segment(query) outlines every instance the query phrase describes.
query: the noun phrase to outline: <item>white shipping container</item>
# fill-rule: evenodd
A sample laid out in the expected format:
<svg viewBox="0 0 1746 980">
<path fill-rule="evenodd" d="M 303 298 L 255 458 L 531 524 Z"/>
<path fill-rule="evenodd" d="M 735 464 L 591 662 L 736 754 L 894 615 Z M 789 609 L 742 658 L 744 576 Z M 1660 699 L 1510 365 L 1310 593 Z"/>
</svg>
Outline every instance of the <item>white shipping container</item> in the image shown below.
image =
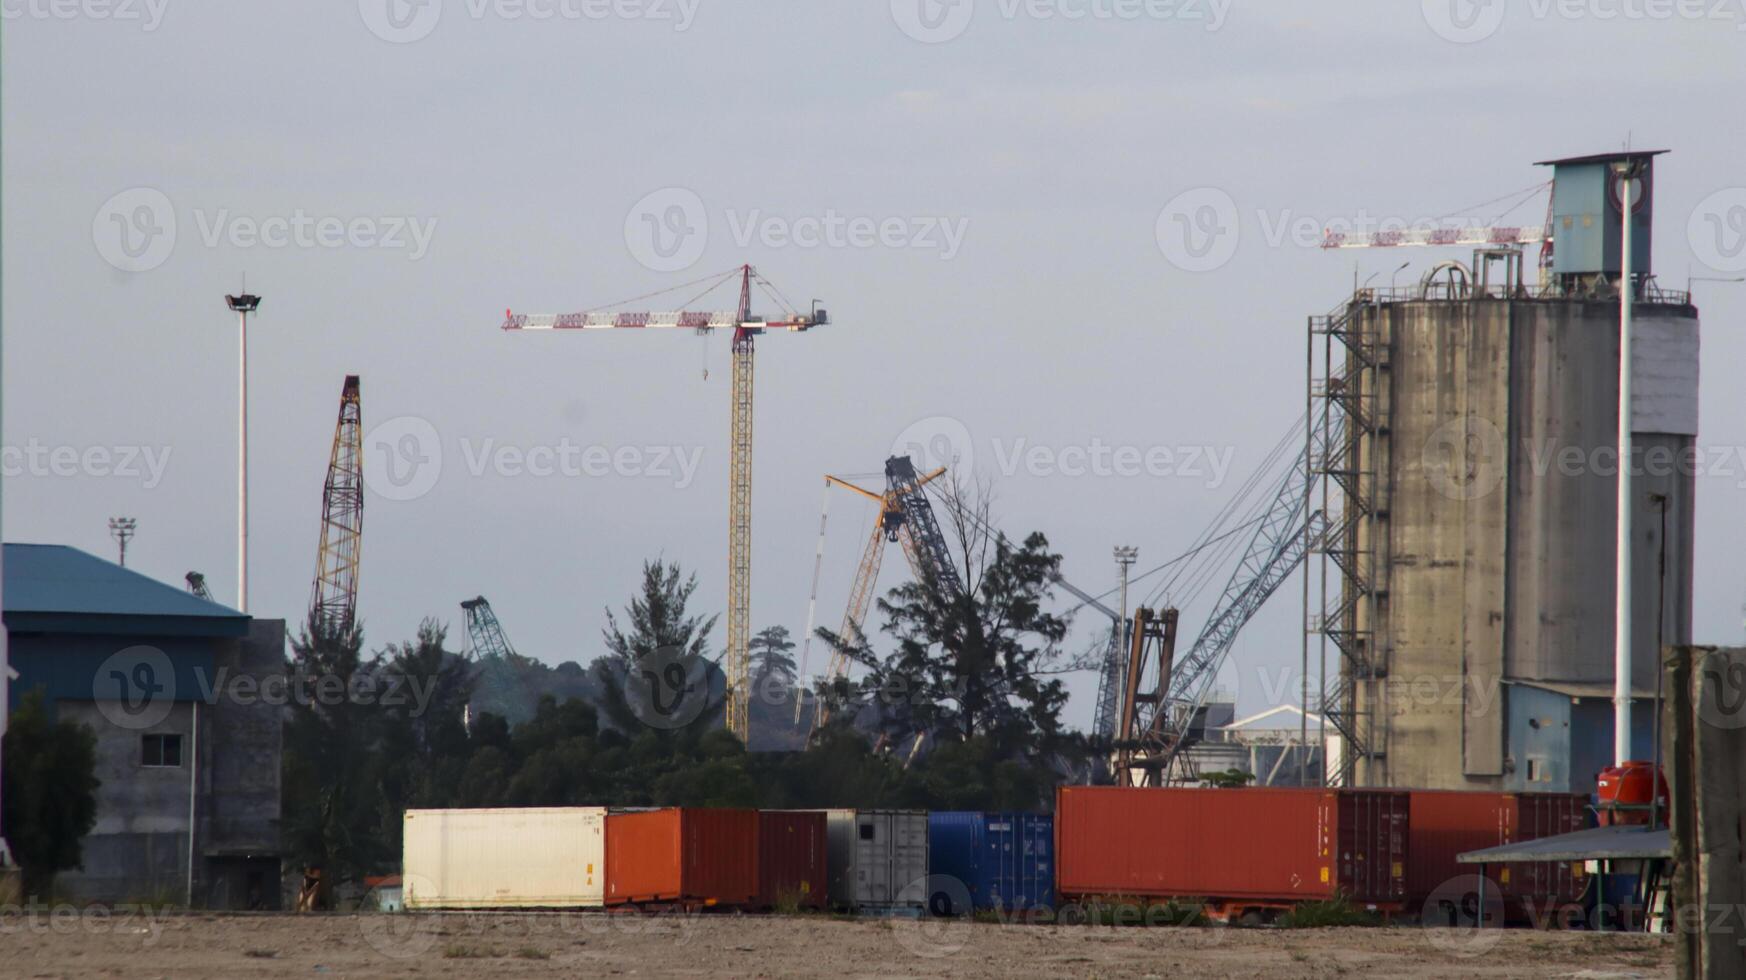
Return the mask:
<svg viewBox="0 0 1746 980">
<path fill-rule="evenodd" d="M 604 904 L 605 807 L 407 810 L 403 819 L 403 882 L 405 907 L 414 909 L 599 907 Z"/>
<path fill-rule="evenodd" d="M 834 906 L 864 909 L 924 908 L 928 890 L 928 815 L 926 811 L 874 809 L 863 810 L 827 809 L 829 895 Z"/>
</svg>

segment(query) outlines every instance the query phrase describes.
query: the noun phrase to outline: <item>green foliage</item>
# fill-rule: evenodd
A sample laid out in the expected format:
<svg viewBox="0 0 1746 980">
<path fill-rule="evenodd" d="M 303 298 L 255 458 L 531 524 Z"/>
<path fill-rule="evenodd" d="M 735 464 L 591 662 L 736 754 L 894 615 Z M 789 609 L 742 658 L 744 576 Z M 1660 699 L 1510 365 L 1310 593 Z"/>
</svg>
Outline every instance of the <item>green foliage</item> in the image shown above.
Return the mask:
<svg viewBox="0 0 1746 980">
<path fill-rule="evenodd" d="M 1212 788 L 1241 788 L 1249 785 L 1256 779 L 1254 774 L 1233 768 L 1220 772 L 1203 773 L 1200 778 Z"/>
<path fill-rule="evenodd" d="M 790 639 L 789 629 L 779 625 L 765 628 L 750 638 L 748 645 L 751 677 L 755 686 L 767 678 L 779 678 L 791 685 L 796 678 L 797 666 L 792 654 L 797 645 Z"/>
<path fill-rule="evenodd" d="M 96 738 L 88 727 L 67 720 L 51 721 L 40 689 L 25 693 L 18 708 L 11 713 L 2 749 L 5 761 L 3 786 L 0 790 L 0 822 L 22 872 L 23 897 L 49 899 L 55 873 L 81 866 L 81 841 L 96 822 Z"/>
<path fill-rule="evenodd" d="M 1279 918 L 1277 924 L 1282 928 L 1327 928 L 1331 927 L 1376 926 L 1381 924 L 1380 918 L 1374 913 L 1353 905 L 1347 896 L 1342 894 L 1326 900 L 1300 904 Z"/>
</svg>

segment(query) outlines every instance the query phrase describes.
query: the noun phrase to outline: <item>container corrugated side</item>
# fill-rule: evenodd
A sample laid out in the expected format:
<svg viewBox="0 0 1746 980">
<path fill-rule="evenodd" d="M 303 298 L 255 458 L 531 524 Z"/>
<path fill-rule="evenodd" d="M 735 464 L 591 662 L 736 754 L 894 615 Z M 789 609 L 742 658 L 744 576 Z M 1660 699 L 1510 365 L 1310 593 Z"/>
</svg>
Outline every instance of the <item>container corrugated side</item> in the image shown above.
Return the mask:
<svg viewBox="0 0 1746 980">
<path fill-rule="evenodd" d="M 828 835 L 826 814 L 816 811 L 760 811 L 759 816 L 760 831 L 759 850 L 759 892 L 756 904 L 764 908 L 774 908 L 788 900 L 803 908 L 823 908 L 828 902 Z"/>
<path fill-rule="evenodd" d="M 1011 812 L 936 811 L 929 815 L 929 910 L 937 914 L 964 914 L 974 909 L 1021 911 L 1052 907 L 1054 887 L 1054 836 L 1052 815 Z M 967 900 L 969 907 L 958 907 Z"/>
<path fill-rule="evenodd" d="M 758 887 L 758 812 L 749 810 L 675 808 L 641 812 L 612 813 L 607 816 L 607 868 L 605 902 L 609 905 L 632 903 L 677 903 L 711 905 L 749 905 L 756 896 Z"/>
<path fill-rule="evenodd" d="M 1252 788 L 1240 789 L 1065 787 L 1058 789 L 1055 819 L 1057 891 L 1064 897 L 1146 896 L 1284 903 L 1323 899 L 1342 893 L 1357 903 L 1394 908 L 1404 901 L 1408 843 L 1406 794 L 1390 791 Z"/>
<path fill-rule="evenodd" d="M 605 873 L 605 808 L 552 808 L 412 809 L 403 815 L 403 877 L 405 906 L 410 909 L 598 907 L 603 904 Z"/>
<path fill-rule="evenodd" d="M 1557 908 L 1579 902 L 1588 884 L 1582 862 L 1538 862 L 1516 865 L 1510 869 L 1512 892 L 1521 901 L 1521 907 L 1511 911 L 1512 916 L 1535 919 Z M 1517 797 L 1516 840 L 1530 840 L 1583 830 L 1588 826 L 1588 798 L 1585 794 L 1562 793 L 1518 793 Z"/>
<path fill-rule="evenodd" d="M 1409 897 L 1416 906 L 1434 900 L 1440 907 L 1463 901 L 1470 892 L 1465 882 L 1481 868 L 1456 861 L 1460 853 L 1579 830 L 1585 825 L 1587 800 L 1580 794 L 1443 791 L 1411 791 L 1412 858 L 1408 880 Z M 1503 912 L 1513 920 L 1533 916 L 1536 912 L 1577 901 L 1586 883 L 1581 874 L 1564 862 L 1503 864 L 1487 869 L 1488 893 L 1505 903 Z M 1425 909 L 1425 915 L 1435 916 L 1437 909 Z"/>
</svg>

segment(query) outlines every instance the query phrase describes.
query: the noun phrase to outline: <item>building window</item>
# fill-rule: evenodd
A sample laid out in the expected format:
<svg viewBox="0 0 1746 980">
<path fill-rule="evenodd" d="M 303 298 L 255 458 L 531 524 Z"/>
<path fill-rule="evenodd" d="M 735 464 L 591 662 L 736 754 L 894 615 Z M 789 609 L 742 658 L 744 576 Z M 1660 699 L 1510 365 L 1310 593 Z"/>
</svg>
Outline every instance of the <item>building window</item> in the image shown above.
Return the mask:
<svg viewBox="0 0 1746 980">
<path fill-rule="evenodd" d="M 1530 756 L 1527 760 L 1527 766 L 1526 781 L 1533 782 L 1548 781 L 1549 777 L 1545 770 L 1545 759 Z"/>
<path fill-rule="evenodd" d="M 141 766 L 146 767 L 180 767 L 182 763 L 182 736 L 178 734 L 147 734 L 142 736 L 141 749 Z"/>
</svg>

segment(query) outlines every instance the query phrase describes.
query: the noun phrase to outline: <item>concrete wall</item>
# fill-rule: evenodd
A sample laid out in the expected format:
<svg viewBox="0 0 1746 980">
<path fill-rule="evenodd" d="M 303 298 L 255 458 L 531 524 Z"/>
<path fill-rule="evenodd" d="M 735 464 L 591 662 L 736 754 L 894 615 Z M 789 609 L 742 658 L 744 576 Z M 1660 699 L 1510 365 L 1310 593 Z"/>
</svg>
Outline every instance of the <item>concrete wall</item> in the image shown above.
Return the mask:
<svg viewBox="0 0 1746 980">
<path fill-rule="evenodd" d="M 1481 300 L 1384 304 L 1373 315 L 1388 363 L 1376 372 L 1376 401 L 1388 424 L 1359 454 L 1380 468 L 1374 514 L 1358 534 L 1377 559 L 1375 599 L 1359 615 L 1374 632 L 1372 658 L 1388 676 L 1361 685 L 1360 708 L 1374 713 L 1374 744 L 1384 757 L 1355 773 L 1356 784 L 1477 789 L 1503 789 L 1520 759 L 1503 684 L 1506 679 L 1611 683 L 1613 647 L 1616 399 L 1618 351 L 1616 303 Z M 1638 306 L 1638 374 L 1637 422 L 1692 432 L 1644 432 L 1637 441 L 1670 464 L 1636 482 L 1634 687 L 1653 685 L 1659 619 L 1667 643 L 1689 639 L 1694 479 L 1674 463 L 1695 437 L 1695 371 L 1697 320 L 1692 308 Z M 1666 601 L 1657 607 L 1662 553 L 1661 512 L 1650 493 L 1667 496 Z M 1574 744 L 1598 737 L 1587 722 L 1570 735 Z"/>
<path fill-rule="evenodd" d="M 83 869 L 58 875 L 55 887 L 70 899 L 83 901 L 181 903 L 189 898 L 189 817 L 194 818 L 193 899 L 197 906 L 248 908 L 253 892 L 260 907 L 277 908 L 281 761 L 281 707 L 256 700 L 246 703 L 226 695 L 225 682 L 243 674 L 257 679 L 284 672 L 284 623 L 256 620 L 248 640 L 211 640 L 210 666 L 196 665 L 194 683 L 175 685 L 175 699 L 164 718 L 145 725 L 114 702 L 71 698 L 55 701 L 56 715 L 88 726 L 97 738 L 97 824 L 83 842 Z M 173 767 L 142 766 L 142 737 L 174 733 L 182 737 L 180 765 Z M 123 649 L 136 641 L 123 638 L 66 637 L 68 648 L 82 652 L 95 642 Z M 39 656 L 53 658 L 58 636 L 33 637 Z"/>
</svg>

